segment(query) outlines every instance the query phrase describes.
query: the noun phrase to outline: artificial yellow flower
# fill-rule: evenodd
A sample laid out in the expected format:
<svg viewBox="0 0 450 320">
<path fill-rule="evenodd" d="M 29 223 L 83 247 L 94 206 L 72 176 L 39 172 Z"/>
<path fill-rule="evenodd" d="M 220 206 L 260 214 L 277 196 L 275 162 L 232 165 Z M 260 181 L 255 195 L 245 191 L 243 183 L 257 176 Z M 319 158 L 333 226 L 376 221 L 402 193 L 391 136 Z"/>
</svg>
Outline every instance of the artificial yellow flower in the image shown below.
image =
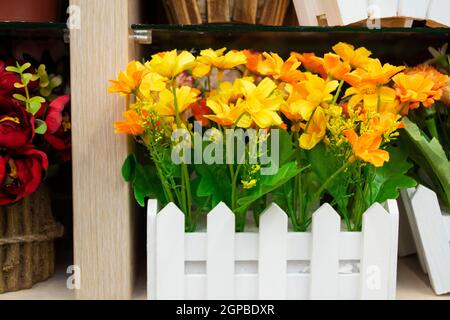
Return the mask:
<svg viewBox="0 0 450 320">
<path fill-rule="evenodd" d="M 369 124 L 369 131 L 375 135 L 381 135 L 379 136 L 387 135 L 391 134 L 403 126 L 400 115 L 389 112 L 382 112 L 381 114 L 377 115 L 370 119 Z"/>
<path fill-rule="evenodd" d="M 151 93 L 154 92 L 160 92 L 162 91 L 166 88 L 167 84 L 167 78 L 162 77 L 162 76 L 157 73 L 153 72 L 148 72 L 143 78 L 139 88 L 139 92 L 142 97 L 147 99 L 151 97 Z"/>
<path fill-rule="evenodd" d="M 178 108 L 178 114 L 180 114 L 187 110 L 191 105 L 197 101 L 200 91 L 196 89 L 186 86 L 180 88 L 176 88 L 176 106 L 175 103 L 174 95 L 171 90 L 167 89 L 162 90 L 159 94 L 159 101 L 155 105 L 155 110 L 159 116 L 175 116 L 177 112 L 176 107 Z"/>
<path fill-rule="evenodd" d="M 357 69 L 352 72 L 345 75 L 344 80 L 352 86 L 377 85 L 385 85 L 391 80 L 393 76 L 405 69 L 405 66 L 394 66 L 388 63 L 382 65 L 379 59 L 372 59 L 370 57 L 364 69 L 360 68 Z"/>
<path fill-rule="evenodd" d="M 215 51 L 211 49 L 202 50 L 199 57 L 197 58 L 197 62 L 193 69 L 193 77 L 199 78 L 210 74 L 212 67 L 222 70 L 227 69 L 231 69 L 237 66 L 247 64 L 247 59 L 246 55 L 242 52 L 238 51 L 230 51 L 225 54 L 226 48 L 224 48 Z"/>
<path fill-rule="evenodd" d="M 141 118 L 137 112 L 133 110 L 129 110 L 123 113 L 123 115 L 125 120 L 121 121 L 117 121 L 114 126 L 115 126 L 115 132 L 120 134 L 124 134 L 135 135 L 135 136 L 143 134 L 145 130 L 144 129 L 142 125 L 142 121 Z"/>
<path fill-rule="evenodd" d="M 440 99 L 442 95 L 442 90 L 433 90 L 435 83 L 431 79 L 425 78 L 425 76 L 419 73 L 413 74 L 409 74 L 401 73 L 393 78 L 395 85 L 396 92 L 401 102 L 405 104 L 406 108 L 405 113 L 410 109 L 414 109 L 419 107 L 421 103 L 426 107 L 429 107 L 433 105 L 435 101 Z"/>
<path fill-rule="evenodd" d="M 379 86 L 372 84 L 364 84 L 354 87 L 350 87 L 346 92 L 345 97 L 351 97 L 348 103 L 348 108 L 353 110 L 361 103 L 363 103 L 364 110 L 368 111 L 379 112 L 389 111 L 395 113 L 397 112 L 398 102 L 396 95 L 395 90 L 389 87 L 385 86 Z"/>
<path fill-rule="evenodd" d="M 289 83 L 296 83 L 300 81 L 305 79 L 304 73 L 297 69 L 302 65 L 293 55 L 285 62 L 278 54 L 274 53 L 263 53 L 264 60 L 260 61 L 257 68 L 258 73 L 265 76 L 269 76 L 276 80 L 280 80 Z"/>
<path fill-rule="evenodd" d="M 320 74 L 318 75 L 324 79 L 328 78 L 327 77 L 327 73 L 325 69 L 323 64 L 323 60 L 315 55 L 314 53 L 306 53 L 300 54 L 296 52 L 292 52 L 290 56 L 294 56 L 297 60 L 301 62 L 306 69 L 310 72 Z"/>
<path fill-rule="evenodd" d="M 140 62 L 136 61 L 131 61 L 128 65 L 125 72 L 120 72 L 117 80 L 109 80 L 112 84 L 108 89 L 108 93 L 119 93 L 122 95 L 128 95 L 134 93 L 135 91 L 140 85 L 143 78 L 148 71 Z"/>
<path fill-rule="evenodd" d="M 295 88 L 306 94 L 306 99 L 316 106 L 330 103 L 333 99 L 333 92 L 339 87 L 339 82 L 335 80 L 329 81 L 325 80 L 318 76 L 314 74 L 309 73 L 305 73 L 307 80 L 300 82 Z"/>
<path fill-rule="evenodd" d="M 308 123 L 305 131 L 300 138 L 299 141 L 300 146 L 302 149 L 309 150 L 313 149 L 316 145 L 324 139 L 326 132 L 328 120 L 323 109 L 319 106 L 315 111 L 311 119 Z"/>
<path fill-rule="evenodd" d="M 253 189 L 257 184 L 257 180 L 255 179 L 253 179 L 249 181 L 241 181 L 243 185 L 243 188 L 249 190 L 249 189 Z"/>
<path fill-rule="evenodd" d="M 239 99 L 236 106 L 244 106 L 246 113 L 257 126 L 262 129 L 269 128 L 273 126 L 280 126 L 284 123 L 277 112 L 280 108 L 284 100 L 282 96 L 274 93 L 274 92 L 277 87 L 275 83 L 269 78 L 264 78 L 257 86 L 252 82 L 245 80 L 241 80 L 241 86 L 242 84 L 245 99 Z M 240 127 L 249 128 L 247 124 Z"/>
<path fill-rule="evenodd" d="M 384 150 L 380 150 L 382 140 L 381 136 L 376 134 L 366 133 L 359 137 L 354 130 L 347 130 L 343 132 L 351 145 L 354 153 L 354 157 L 349 160 L 353 161 L 358 158 L 366 162 L 370 163 L 376 167 L 382 167 L 385 162 L 389 161 L 390 157 L 389 153 Z"/>
<path fill-rule="evenodd" d="M 309 120 L 313 111 L 318 106 L 307 100 L 308 94 L 304 89 L 302 93 L 300 90 L 296 90 L 294 86 L 287 84 L 285 87 L 286 92 L 289 94 L 285 104 L 284 102 L 279 110 L 290 120 L 294 121 L 305 120 Z"/>
<path fill-rule="evenodd" d="M 186 51 L 182 51 L 179 55 L 176 50 L 172 50 L 174 51 L 163 52 L 153 55 L 151 61 L 147 62 L 146 65 L 150 70 L 157 73 L 161 76 L 168 79 L 173 79 L 184 71 L 189 69 L 193 67 L 195 62 L 195 57 L 190 53 Z"/>
<path fill-rule="evenodd" d="M 333 47 L 333 51 L 341 57 L 343 61 L 350 64 L 354 68 L 363 68 L 369 63 L 369 58 L 372 54 L 370 51 L 363 47 L 359 48 L 355 50 L 354 46 L 346 43 L 341 42 Z"/>
<path fill-rule="evenodd" d="M 240 105 L 239 107 L 236 107 L 235 104 L 226 102 L 221 99 L 216 97 L 217 98 L 211 98 L 207 100 L 207 105 L 214 113 L 214 115 L 205 115 L 204 117 L 221 125 L 226 127 L 236 125 L 240 127 L 251 127 L 251 121 L 248 117 L 244 117 L 245 113 L 244 106 Z"/>
</svg>

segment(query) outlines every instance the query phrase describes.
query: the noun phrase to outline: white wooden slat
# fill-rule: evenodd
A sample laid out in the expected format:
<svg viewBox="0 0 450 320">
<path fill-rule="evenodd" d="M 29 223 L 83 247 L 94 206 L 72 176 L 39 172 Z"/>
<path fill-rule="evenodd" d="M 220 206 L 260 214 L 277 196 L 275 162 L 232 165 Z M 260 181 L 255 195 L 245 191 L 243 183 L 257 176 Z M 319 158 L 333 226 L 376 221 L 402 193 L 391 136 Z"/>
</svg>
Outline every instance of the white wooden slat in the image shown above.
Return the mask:
<svg viewBox="0 0 450 320">
<path fill-rule="evenodd" d="M 401 199 L 407 215 L 416 249 L 417 249 L 417 253 L 422 271 L 426 274 L 428 273 L 425 256 L 424 248 L 422 243 L 420 239 L 418 228 L 414 215 L 413 209 L 412 207 L 411 200 L 415 193 L 417 188 L 411 188 L 406 190 L 401 190 L 400 195 L 401 195 Z"/>
<path fill-rule="evenodd" d="M 286 213 L 273 203 L 261 216 L 260 220 L 259 255 L 259 299 L 266 300 L 286 299 L 287 295 L 286 285 L 287 265 L 287 243 L 288 221 Z"/>
<path fill-rule="evenodd" d="M 300 25 L 303 26 L 319 26 L 318 19 L 319 16 L 325 15 L 325 11 L 322 5 L 322 0 L 317 1 L 305 0 L 293 0 L 294 5 Z"/>
<path fill-rule="evenodd" d="M 417 251 L 412 232 L 408 217 L 405 206 L 404 201 L 401 196 L 398 200 L 399 216 L 399 236 L 398 243 L 399 241 L 398 250 L 399 257 L 405 257 L 417 253 Z"/>
<path fill-rule="evenodd" d="M 388 300 L 396 300 L 397 278 L 397 273 L 398 251 L 399 227 L 399 209 L 396 200 L 388 200 L 386 204 L 388 213 L 391 220 L 392 231 L 391 246 L 391 252 L 389 257 L 390 265 L 389 275 L 388 283 L 389 287 Z"/>
<path fill-rule="evenodd" d="M 423 246 L 426 263 L 428 272 L 431 282 L 433 288 L 438 295 L 450 292 L 450 251 L 447 233 L 445 227 L 436 193 L 423 186 L 419 186 L 416 191 L 411 200 L 412 209 L 417 227 L 420 240 Z"/>
<path fill-rule="evenodd" d="M 398 7 L 398 0 L 368 0 L 368 9 L 369 13 L 372 12 L 376 15 L 375 16 L 369 18 L 375 19 L 388 18 L 393 17 L 397 17 Z"/>
<path fill-rule="evenodd" d="M 312 229 L 313 240 L 312 245 L 311 272 L 311 287 L 310 296 L 312 300 L 321 299 L 338 299 L 338 283 L 339 261 L 339 249 L 340 217 L 330 205 L 324 204 L 320 209 L 313 214 Z"/>
<path fill-rule="evenodd" d="M 156 286 L 156 251 L 157 247 L 156 243 L 156 226 L 158 205 L 156 200 L 149 200 L 147 208 L 147 292 L 148 300 L 152 300 L 156 299 L 157 295 Z"/>
<path fill-rule="evenodd" d="M 235 275 L 235 296 L 236 300 L 259 300 L 258 284 L 259 276 L 256 274 L 247 275 L 248 274 Z"/>
<path fill-rule="evenodd" d="M 323 6 L 326 13 L 328 24 L 329 26 L 333 26 L 346 25 L 368 19 L 368 5 L 367 0 L 322 0 Z"/>
<path fill-rule="evenodd" d="M 450 1 L 446 0 L 430 0 L 430 3 L 427 14 L 427 20 L 431 20 L 445 26 L 450 26 L 450 14 L 449 16 L 450 8 Z"/>
<path fill-rule="evenodd" d="M 207 300 L 207 276 L 203 274 L 204 275 L 184 275 L 184 284 L 185 296 L 184 300 Z"/>
<path fill-rule="evenodd" d="M 156 252 L 157 258 L 156 273 L 157 271 L 157 300 L 181 300 L 185 298 L 184 281 L 185 266 L 184 251 L 185 216 L 175 204 L 169 203 L 157 216 L 157 230 L 156 234 L 157 248 Z"/>
<path fill-rule="evenodd" d="M 297 232 L 290 232 L 287 236 L 288 241 L 287 248 L 287 261 L 298 260 L 304 261 L 311 259 L 312 234 L 308 232 L 301 233 Z M 259 254 L 259 246 L 258 242 L 259 236 L 257 233 L 235 233 L 235 261 L 257 261 Z M 185 235 L 185 257 L 186 261 L 206 261 L 207 257 L 207 233 L 189 233 Z M 362 234 L 353 232 L 340 232 L 339 239 L 341 245 L 339 249 L 339 260 L 360 260 L 361 254 Z"/>
<path fill-rule="evenodd" d="M 446 227 L 447 235 L 448 242 L 450 243 L 450 215 L 446 214 L 442 216 L 444 220 L 444 226 Z"/>
<path fill-rule="evenodd" d="M 397 0 L 399 1 L 398 8 L 398 16 L 403 17 L 408 17 L 413 18 L 417 20 L 422 20 L 426 18 L 430 1 L 431 0 Z"/>
<path fill-rule="evenodd" d="M 389 285 L 391 264 L 390 264 L 392 248 L 393 231 L 392 220 L 387 211 L 379 204 L 375 204 L 366 211 L 363 217 L 363 244 L 361 264 L 361 299 L 366 300 L 385 300 L 389 298 L 390 289 Z"/>
<path fill-rule="evenodd" d="M 207 294 L 209 300 L 228 300 L 234 298 L 234 285 L 235 263 L 235 214 L 223 203 L 221 203 L 209 213 L 207 219 L 208 254 L 207 259 Z"/>
</svg>

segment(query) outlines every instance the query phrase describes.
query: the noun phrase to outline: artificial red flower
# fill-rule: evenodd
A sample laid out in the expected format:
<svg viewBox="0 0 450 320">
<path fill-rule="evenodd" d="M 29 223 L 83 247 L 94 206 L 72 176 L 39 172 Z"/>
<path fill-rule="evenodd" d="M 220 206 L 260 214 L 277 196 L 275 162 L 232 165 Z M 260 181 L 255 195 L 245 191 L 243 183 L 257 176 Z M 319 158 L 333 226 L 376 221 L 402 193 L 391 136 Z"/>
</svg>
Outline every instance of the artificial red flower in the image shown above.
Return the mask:
<svg viewBox="0 0 450 320">
<path fill-rule="evenodd" d="M 204 127 L 208 126 L 210 122 L 209 119 L 208 119 L 203 116 L 208 115 L 209 115 L 213 113 L 211 109 L 206 105 L 207 101 L 206 99 L 203 99 L 199 102 L 197 102 L 192 105 L 192 113 L 197 121 Z"/>
<path fill-rule="evenodd" d="M 0 147 L 10 149 L 17 149 L 31 142 L 34 136 L 34 117 L 23 108 L 16 100 L 0 96 Z"/>
<path fill-rule="evenodd" d="M 0 205 L 8 205 L 16 202 L 35 192 L 38 188 L 42 181 L 43 171 L 48 170 L 48 159 L 45 153 L 36 149 L 31 145 L 27 145 L 22 148 L 4 156 L 0 156 Z"/>
<path fill-rule="evenodd" d="M 56 150 L 59 151 L 63 161 L 69 161 L 71 158 L 71 133 L 70 110 L 70 97 L 67 94 L 54 100 L 48 107 L 45 119 L 47 126 L 47 131 L 43 138 Z"/>
<path fill-rule="evenodd" d="M 6 71 L 6 67 L 7 67 L 6 63 L 2 61 L 0 61 L 0 96 L 11 96 L 16 90 L 14 86 L 14 84 L 20 82 L 20 78 L 17 74 L 10 72 Z"/>
</svg>

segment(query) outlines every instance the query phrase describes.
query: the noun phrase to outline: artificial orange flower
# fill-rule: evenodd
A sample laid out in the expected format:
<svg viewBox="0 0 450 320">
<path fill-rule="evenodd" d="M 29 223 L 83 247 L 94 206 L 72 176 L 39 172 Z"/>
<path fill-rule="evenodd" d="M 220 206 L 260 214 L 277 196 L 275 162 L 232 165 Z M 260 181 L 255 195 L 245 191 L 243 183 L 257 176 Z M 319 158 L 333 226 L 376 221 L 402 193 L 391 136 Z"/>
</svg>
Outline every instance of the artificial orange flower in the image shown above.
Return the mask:
<svg viewBox="0 0 450 320">
<path fill-rule="evenodd" d="M 305 131 L 302 135 L 299 140 L 299 144 L 302 149 L 309 150 L 313 149 L 316 145 L 322 141 L 325 137 L 328 120 L 323 109 L 319 107 L 315 110 L 314 114 L 308 123 Z"/>
<path fill-rule="evenodd" d="M 352 67 L 357 68 L 363 68 L 367 65 L 369 61 L 369 57 L 370 57 L 372 53 L 364 47 L 359 48 L 355 50 L 354 46 L 346 43 L 341 42 L 333 47 L 333 51 L 341 57 L 344 62 L 349 63 Z"/>
<path fill-rule="evenodd" d="M 129 110 L 123 113 L 123 115 L 125 120 L 121 121 L 117 121 L 114 126 L 115 126 L 115 132 L 120 134 L 124 134 L 135 135 L 135 136 L 143 134 L 145 131 L 141 124 L 142 123 L 141 119 L 139 115 L 136 111 L 132 110 Z"/>
<path fill-rule="evenodd" d="M 443 74 L 437 70 L 437 69 L 430 65 L 425 64 L 421 64 L 413 68 L 411 68 L 405 71 L 406 74 L 414 74 L 418 73 L 423 75 L 424 77 L 433 81 L 434 85 L 432 89 L 437 91 L 445 87 L 449 84 L 450 78 L 446 75 Z"/>
<path fill-rule="evenodd" d="M 400 121 L 401 117 L 400 115 L 389 112 L 384 112 L 370 119 L 369 124 L 369 130 L 372 134 L 383 136 L 381 135 L 389 134 L 399 129 L 404 127 L 403 123 Z"/>
<path fill-rule="evenodd" d="M 204 127 L 208 126 L 210 122 L 205 116 L 206 115 L 212 114 L 212 110 L 206 106 L 207 101 L 206 99 L 202 99 L 202 100 L 195 102 L 191 107 L 192 113 L 194 116 L 197 122 L 198 122 Z"/>
<path fill-rule="evenodd" d="M 300 81 L 305 79 L 304 74 L 298 69 L 301 64 L 293 55 L 285 62 L 283 60 L 278 54 L 272 53 L 263 53 L 264 60 L 259 63 L 257 69 L 259 74 L 266 76 L 270 76 L 274 79 L 283 81 L 289 83 L 296 83 Z"/>
<path fill-rule="evenodd" d="M 369 59 L 365 67 L 365 69 L 359 68 L 349 73 L 344 76 L 344 80 L 352 86 L 357 87 L 357 86 L 372 85 L 384 85 L 391 81 L 392 77 L 405 69 L 404 66 L 397 67 L 392 65 L 388 63 L 382 65 L 379 59 Z"/>
<path fill-rule="evenodd" d="M 354 130 L 345 130 L 344 133 L 347 139 L 351 145 L 354 153 L 354 157 L 358 158 L 366 162 L 370 163 L 376 167 L 382 167 L 385 162 L 389 161 L 390 157 L 389 153 L 384 150 L 380 150 L 382 139 L 380 135 L 368 133 L 364 133 L 362 136 L 358 136 Z M 349 160 L 354 160 L 354 158 Z"/>
<path fill-rule="evenodd" d="M 323 64 L 323 60 L 315 55 L 314 53 L 306 53 L 300 54 L 292 51 L 291 56 L 294 56 L 297 60 L 301 62 L 306 69 L 311 72 L 319 74 L 323 79 L 327 79 L 327 73 L 325 69 Z"/>
<path fill-rule="evenodd" d="M 429 107 L 433 105 L 435 101 L 440 99 L 442 95 L 442 90 L 433 90 L 435 83 L 430 79 L 425 78 L 422 74 L 418 73 L 414 74 L 408 74 L 402 73 L 397 75 L 393 78 L 396 92 L 401 102 L 406 106 L 402 113 L 407 113 L 411 109 L 415 109 L 419 107 L 421 103 L 426 107 Z"/>
<path fill-rule="evenodd" d="M 119 93 L 122 95 L 128 95 L 134 93 L 135 91 L 140 85 L 143 78 L 148 71 L 140 62 L 135 61 L 131 61 L 128 65 L 125 72 L 120 72 L 117 80 L 109 80 L 112 84 L 108 89 L 108 93 Z"/>
<path fill-rule="evenodd" d="M 242 50 L 243 54 L 246 56 L 247 60 L 246 68 L 250 71 L 254 73 L 258 73 L 258 66 L 259 64 L 262 60 L 262 56 L 259 52 L 251 50 Z"/>
<path fill-rule="evenodd" d="M 329 53 L 324 56 L 323 61 L 323 65 L 328 75 L 335 79 L 340 80 L 344 79 L 344 76 L 350 72 L 351 70 L 349 63 L 343 62 L 342 63 L 341 57 L 335 54 Z"/>
<path fill-rule="evenodd" d="M 348 108 L 353 110 L 357 108 L 363 102 L 364 111 L 369 111 L 380 112 L 389 111 L 397 114 L 399 104 L 396 95 L 395 90 L 389 87 L 385 86 L 379 86 L 371 84 L 362 84 L 362 85 L 348 88 L 346 92 L 345 97 L 351 97 L 348 103 Z"/>
</svg>

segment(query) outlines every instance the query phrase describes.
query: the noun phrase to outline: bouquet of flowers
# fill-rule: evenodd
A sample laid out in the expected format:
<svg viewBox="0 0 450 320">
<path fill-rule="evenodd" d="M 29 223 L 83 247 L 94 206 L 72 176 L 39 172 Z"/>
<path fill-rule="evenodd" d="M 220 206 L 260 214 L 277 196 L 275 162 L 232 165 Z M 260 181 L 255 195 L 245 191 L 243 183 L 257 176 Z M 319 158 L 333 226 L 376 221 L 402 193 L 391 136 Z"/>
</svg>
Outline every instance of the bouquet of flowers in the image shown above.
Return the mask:
<svg viewBox="0 0 450 320">
<path fill-rule="evenodd" d="M 404 104 L 404 114 L 408 116 L 404 118 L 405 131 L 402 137 L 405 145 L 409 150 L 409 156 L 416 165 L 415 175 L 417 180 L 437 193 L 441 204 L 446 207 L 450 207 L 450 121 L 448 105 L 450 104 L 450 91 L 448 74 L 450 74 L 450 58 L 447 52 L 447 44 L 441 50 L 429 48 L 434 58 L 424 64 L 406 70 L 399 87 L 398 92 Z"/>
<path fill-rule="evenodd" d="M 115 123 L 116 132 L 131 135 L 146 148 L 147 158 L 132 153 L 125 162 L 122 176 L 133 185 L 136 200 L 143 206 L 146 197 L 156 197 L 162 205 L 173 202 L 186 214 L 186 231 L 195 231 L 200 217 L 222 201 L 235 212 L 237 232 L 245 229 L 248 213 L 253 213 L 256 224 L 269 202 L 276 202 L 289 216 L 294 231 L 305 231 L 310 227 L 312 213 L 321 202 L 330 202 L 341 215 L 349 231 L 361 230 L 363 213 L 375 203 L 397 198 L 400 189 L 416 186 L 416 181 L 407 175 L 412 166 L 407 160 L 407 152 L 397 141 L 403 126 L 402 117 L 416 102 L 440 100 L 441 96 L 434 90 L 422 90 L 404 67 L 381 63 L 369 50 L 338 42 L 330 52 L 321 57 L 311 53 L 291 53 L 286 61 L 277 54 L 247 50 L 205 49 L 196 56 L 189 52 L 175 50 L 156 54 L 146 63 L 132 61 L 112 84 L 108 91 L 126 96 L 128 104 L 123 120 Z M 428 80 L 433 87 L 438 85 L 439 78 Z"/>
<path fill-rule="evenodd" d="M 44 178 L 44 174 L 49 168 L 49 160 L 66 161 L 70 159 L 70 113 L 69 96 L 57 96 L 54 92 L 62 83 L 62 77 L 48 74 L 44 65 L 35 68 L 29 63 L 13 65 L 0 60 L 0 205 L 7 205 L 17 202 L 36 191 Z"/>
</svg>

